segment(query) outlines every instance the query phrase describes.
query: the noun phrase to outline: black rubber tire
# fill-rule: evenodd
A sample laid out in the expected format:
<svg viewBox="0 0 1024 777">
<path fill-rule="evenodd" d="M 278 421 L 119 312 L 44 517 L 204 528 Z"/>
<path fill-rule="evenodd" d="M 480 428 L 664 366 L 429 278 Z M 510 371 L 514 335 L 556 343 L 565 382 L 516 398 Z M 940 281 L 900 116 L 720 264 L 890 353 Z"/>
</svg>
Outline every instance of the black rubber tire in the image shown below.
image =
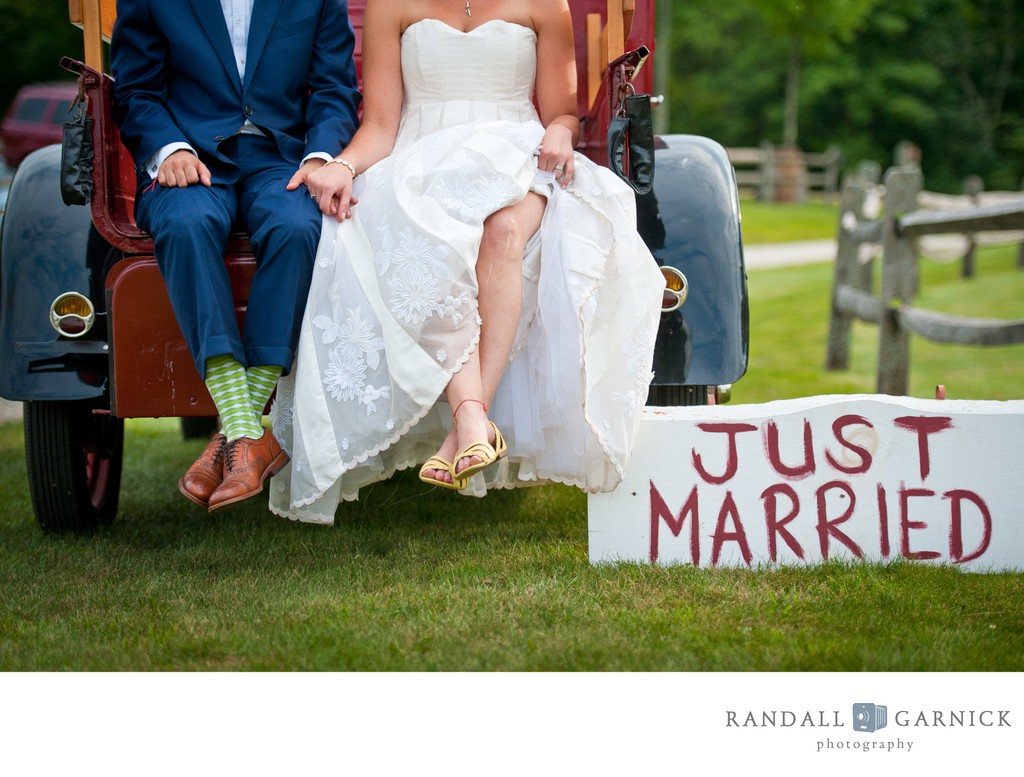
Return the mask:
<svg viewBox="0 0 1024 777">
<path fill-rule="evenodd" d="M 218 418 L 215 416 L 211 417 L 199 416 L 187 416 L 181 418 L 181 433 L 184 440 L 199 439 L 210 439 L 218 430 Z"/>
<path fill-rule="evenodd" d="M 676 385 L 672 384 L 660 385 L 656 384 L 651 386 L 648 397 L 647 406 L 669 407 L 674 406 L 702 406 L 708 404 L 708 387 L 695 385 Z"/>
<path fill-rule="evenodd" d="M 24 403 L 24 437 L 29 488 L 37 523 L 47 533 L 86 532 L 111 523 L 117 511 L 123 463 L 124 421 L 107 415 L 93 414 L 90 404 L 78 401 L 32 401 Z"/>
</svg>

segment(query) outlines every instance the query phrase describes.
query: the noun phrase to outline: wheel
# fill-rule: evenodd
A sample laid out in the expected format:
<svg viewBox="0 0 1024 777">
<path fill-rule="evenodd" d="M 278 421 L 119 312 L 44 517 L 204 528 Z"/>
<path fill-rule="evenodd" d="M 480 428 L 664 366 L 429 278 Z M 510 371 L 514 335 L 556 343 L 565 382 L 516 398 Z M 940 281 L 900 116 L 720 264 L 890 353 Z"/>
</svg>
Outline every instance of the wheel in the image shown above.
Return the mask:
<svg viewBox="0 0 1024 777">
<path fill-rule="evenodd" d="M 37 523 L 44 532 L 85 532 L 111 523 L 116 514 L 123 463 L 124 420 L 93 413 L 91 405 L 80 401 L 31 401 L 24 404 L 25 449 L 29 488 Z"/>
<path fill-rule="evenodd" d="M 181 418 L 181 432 L 184 440 L 197 439 L 210 439 L 218 430 L 218 418 L 215 416 L 211 417 L 199 416 L 186 416 Z"/>
<path fill-rule="evenodd" d="M 647 403 L 648 406 L 699 406 L 708 404 L 708 387 L 692 385 L 655 384 L 650 387 Z"/>
</svg>

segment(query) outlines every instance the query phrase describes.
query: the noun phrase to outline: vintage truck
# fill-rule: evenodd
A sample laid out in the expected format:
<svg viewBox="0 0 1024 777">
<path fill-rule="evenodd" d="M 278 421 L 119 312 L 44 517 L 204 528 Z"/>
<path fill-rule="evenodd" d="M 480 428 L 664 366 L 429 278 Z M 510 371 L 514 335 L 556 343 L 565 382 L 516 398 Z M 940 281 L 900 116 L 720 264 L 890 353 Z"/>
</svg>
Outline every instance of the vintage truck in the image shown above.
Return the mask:
<svg viewBox="0 0 1024 777">
<path fill-rule="evenodd" d="M 90 121 L 93 148 L 92 195 L 87 207 L 64 205 L 60 191 L 61 148 L 56 145 L 34 152 L 20 165 L 12 182 L 0 242 L 0 397 L 23 402 L 28 484 L 38 525 L 47 532 L 86 531 L 111 522 L 116 515 L 124 455 L 124 419 L 144 417 L 180 417 L 193 426 L 215 416 L 215 408 L 193 365 L 173 315 L 153 254 L 153 239 L 136 227 L 133 214 L 135 171 L 111 118 L 112 80 L 104 71 L 104 40 L 108 40 L 116 11 L 114 0 L 69 0 L 69 19 L 84 29 L 85 62 L 65 59 L 63 65 L 77 74 Z M 656 136 L 654 189 L 637 199 L 639 229 L 666 277 L 667 285 L 654 365 L 655 377 L 648 405 L 691 405 L 726 400 L 728 387 L 744 374 L 747 362 L 748 314 L 739 209 L 734 172 L 724 149 L 712 139 L 689 135 Z M 608 127 L 623 90 L 652 94 L 653 68 L 645 61 L 655 46 L 655 0 L 570 0 L 576 36 L 581 126 L 580 151 L 599 163 L 608 164 Z M 238 316 L 243 317 L 254 264 L 245 234 L 233 235 L 224 258 L 235 287 Z M 365 0 L 351 0 L 348 11 L 357 35 L 357 65 Z"/>
</svg>

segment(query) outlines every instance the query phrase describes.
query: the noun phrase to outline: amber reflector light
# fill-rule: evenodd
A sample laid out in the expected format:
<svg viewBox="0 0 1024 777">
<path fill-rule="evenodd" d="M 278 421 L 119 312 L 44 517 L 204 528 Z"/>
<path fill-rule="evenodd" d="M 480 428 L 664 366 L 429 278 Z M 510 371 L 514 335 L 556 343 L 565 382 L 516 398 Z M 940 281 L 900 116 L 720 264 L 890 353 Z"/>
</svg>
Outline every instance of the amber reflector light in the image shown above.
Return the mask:
<svg viewBox="0 0 1024 777">
<path fill-rule="evenodd" d="M 73 338 L 82 336 L 90 330 L 95 320 L 95 308 L 88 298 L 77 292 L 69 292 L 59 296 L 53 303 L 50 310 L 50 322 L 57 332 L 64 336 Z"/>
</svg>

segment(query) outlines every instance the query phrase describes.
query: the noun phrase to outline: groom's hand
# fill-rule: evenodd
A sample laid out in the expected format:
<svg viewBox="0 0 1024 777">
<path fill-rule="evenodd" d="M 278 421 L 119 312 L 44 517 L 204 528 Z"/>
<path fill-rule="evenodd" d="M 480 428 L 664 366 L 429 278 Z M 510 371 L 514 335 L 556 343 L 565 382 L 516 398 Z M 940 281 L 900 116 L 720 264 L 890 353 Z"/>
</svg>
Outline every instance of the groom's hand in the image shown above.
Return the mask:
<svg viewBox="0 0 1024 777">
<path fill-rule="evenodd" d="M 311 157 L 296 171 L 289 181 L 286 187 L 287 190 L 294 190 L 304 183 L 308 182 L 309 175 L 320 168 L 325 164 L 325 160 L 315 157 Z"/>
<path fill-rule="evenodd" d="M 167 187 L 186 187 L 200 182 L 205 186 L 210 186 L 212 181 L 210 172 L 206 165 L 191 151 L 182 149 L 173 153 L 161 164 L 157 176 L 157 180 L 160 185 Z"/>
</svg>

